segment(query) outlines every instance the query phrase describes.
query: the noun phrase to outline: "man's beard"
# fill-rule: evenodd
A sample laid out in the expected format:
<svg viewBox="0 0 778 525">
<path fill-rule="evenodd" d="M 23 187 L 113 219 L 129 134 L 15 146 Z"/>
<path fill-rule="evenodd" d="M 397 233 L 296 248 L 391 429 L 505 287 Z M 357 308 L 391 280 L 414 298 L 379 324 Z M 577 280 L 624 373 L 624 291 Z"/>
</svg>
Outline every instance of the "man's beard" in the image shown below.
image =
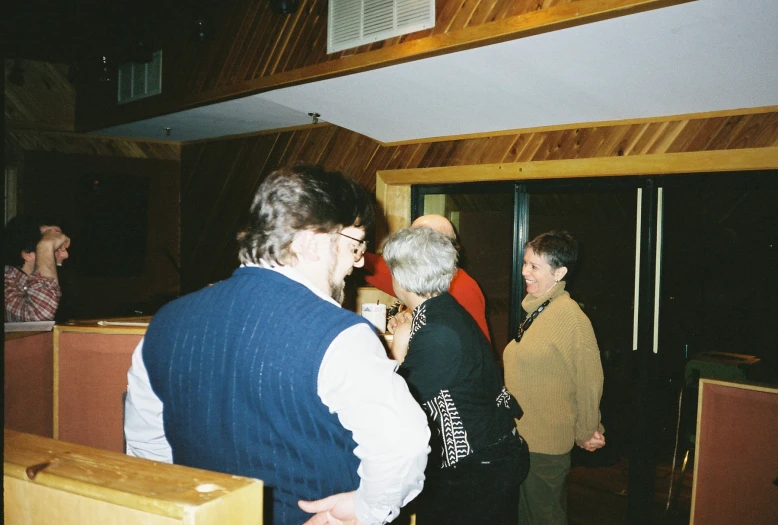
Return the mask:
<svg viewBox="0 0 778 525">
<path fill-rule="evenodd" d="M 340 281 L 342 282 L 336 284 L 330 279 L 329 285 L 331 290 L 330 294 L 333 300 L 335 300 L 338 304 L 342 304 L 344 300 L 345 296 L 345 281 Z"/>
<path fill-rule="evenodd" d="M 345 277 L 338 282 L 335 281 L 335 271 L 338 261 L 339 249 L 337 246 L 333 246 L 331 260 L 331 264 L 328 271 L 328 283 L 331 298 L 339 304 L 342 304 L 345 298 Z"/>
</svg>

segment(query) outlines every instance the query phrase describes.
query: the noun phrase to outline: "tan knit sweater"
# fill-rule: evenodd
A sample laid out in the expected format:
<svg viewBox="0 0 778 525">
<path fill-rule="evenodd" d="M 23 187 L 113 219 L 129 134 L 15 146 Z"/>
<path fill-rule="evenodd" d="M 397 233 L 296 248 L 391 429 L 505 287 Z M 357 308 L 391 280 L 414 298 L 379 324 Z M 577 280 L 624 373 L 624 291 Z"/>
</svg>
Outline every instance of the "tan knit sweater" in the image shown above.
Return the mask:
<svg viewBox="0 0 778 525">
<path fill-rule="evenodd" d="M 527 441 L 531 452 L 547 454 L 564 454 L 571 450 L 576 440 L 588 441 L 596 430 L 604 431 L 600 421 L 599 405 L 603 386 L 603 374 L 597 342 L 589 319 L 564 289 L 564 282 L 560 282 L 538 299 L 528 294 L 522 302 L 523 309 L 530 314 L 550 297 L 552 301 L 538 316 L 524 334 L 520 343 L 510 342 L 504 351 L 505 385 L 524 409 L 524 416 L 517 423 L 518 430 Z"/>
</svg>

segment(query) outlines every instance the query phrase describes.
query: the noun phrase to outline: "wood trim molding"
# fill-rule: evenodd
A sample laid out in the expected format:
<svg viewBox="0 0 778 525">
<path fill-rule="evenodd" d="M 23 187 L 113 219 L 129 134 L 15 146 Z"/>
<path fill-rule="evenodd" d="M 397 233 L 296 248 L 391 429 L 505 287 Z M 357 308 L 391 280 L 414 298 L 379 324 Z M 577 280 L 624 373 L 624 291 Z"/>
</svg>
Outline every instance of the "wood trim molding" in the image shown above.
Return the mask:
<svg viewBox="0 0 778 525">
<path fill-rule="evenodd" d="M 52 335 L 53 339 L 53 353 L 52 357 L 53 369 L 53 383 L 52 416 L 52 435 L 53 439 L 59 439 L 59 331 L 55 328 Z"/>
<path fill-rule="evenodd" d="M 486 138 L 529 133 L 540 133 L 573 129 L 597 128 L 611 126 L 625 126 L 637 124 L 644 124 L 687 121 L 708 118 L 725 118 L 735 116 L 753 115 L 778 112 L 778 105 L 711 111 L 672 115 L 656 116 L 618 120 L 598 121 L 543 126 L 457 135 L 426 138 L 384 143 L 379 144 L 389 147 L 460 140 Z"/>
<path fill-rule="evenodd" d="M 661 175 L 778 169 L 778 147 L 740 149 L 595 158 L 521 162 L 506 164 L 491 164 L 411 169 L 383 170 L 376 172 L 376 200 L 384 211 L 388 232 L 376 231 L 377 243 L 385 235 L 410 224 L 410 193 L 412 184 L 441 184 L 477 182 L 632 176 L 649 175 Z"/>
<path fill-rule="evenodd" d="M 116 335 L 145 335 L 148 326 L 74 326 L 63 325 L 55 327 L 55 332 L 58 337 L 60 333 L 86 333 L 93 334 Z"/>
<path fill-rule="evenodd" d="M 324 127 L 333 126 L 335 125 L 327 122 L 319 122 L 314 124 L 307 124 L 250 132 L 232 135 L 227 135 L 211 138 L 186 141 L 182 141 L 181 144 L 188 145 L 207 144 L 211 144 L 222 141 L 250 138 L 265 135 L 271 135 L 288 132 L 300 131 Z M 778 111 L 778 105 L 775 110 Z"/>
</svg>

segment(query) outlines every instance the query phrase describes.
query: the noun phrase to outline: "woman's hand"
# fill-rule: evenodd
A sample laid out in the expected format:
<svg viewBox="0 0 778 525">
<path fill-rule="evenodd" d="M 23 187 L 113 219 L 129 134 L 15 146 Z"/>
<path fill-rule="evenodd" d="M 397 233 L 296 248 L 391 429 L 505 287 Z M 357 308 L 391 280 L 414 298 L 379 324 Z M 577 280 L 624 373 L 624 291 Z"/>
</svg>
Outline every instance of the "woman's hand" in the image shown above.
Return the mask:
<svg viewBox="0 0 778 525">
<path fill-rule="evenodd" d="M 388 320 L 387 325 L 387 330 L 390 334 L 394 334 L 397 326 L 404 323 L 409 323 L 412 319 L 412 314 L 406 310 L 407 311 L 401 311 L 396 314 Z"/>
<path fill-rule="evenodd" d="M 594 452 L 596 450 L 605 446 L 606 442 L 604 435 L 598 431 L 595 431 L 591 438 L 587 441 L 583 441 L 577 440 L 576 443 L 579 447 L 590 452 Z"/>
</svg>

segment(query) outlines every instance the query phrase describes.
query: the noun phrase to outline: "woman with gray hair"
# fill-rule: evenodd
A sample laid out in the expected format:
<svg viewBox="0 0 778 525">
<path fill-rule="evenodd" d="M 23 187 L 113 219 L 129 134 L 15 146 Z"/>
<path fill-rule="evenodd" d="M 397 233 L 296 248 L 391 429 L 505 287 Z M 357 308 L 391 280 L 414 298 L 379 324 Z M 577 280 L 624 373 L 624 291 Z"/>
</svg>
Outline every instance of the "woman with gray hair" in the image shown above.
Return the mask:
<svg viewBox="0 0 778 525">
<path fill-rule="evenodd" d="M 489 343 L 472 317 L 448 292 L 449 284 L 457 269 L 457 251 L 449 238 L 426 227 L 402 229 L 389 236 L 384 243 L 383 255 L 392 274 L 394 289 L 398 297 L 412 312 L 412 320 L 397 326 L 392 352 L 401 365 L 398 373 L 405 378 L 413 394 L 438 432 L 432 438 L 426 483 L 416 508 L 417 525 L 482 523 L 516 525 L 519 487 L 529 467 L 527 445 L 516 430 L 514 419 L 522 416 L 521 408 L 504 386 L 501 372 L 495 360 Z M 400 341 L 404 332 L 408 337 L 407 348 Z"/>
</svg>

